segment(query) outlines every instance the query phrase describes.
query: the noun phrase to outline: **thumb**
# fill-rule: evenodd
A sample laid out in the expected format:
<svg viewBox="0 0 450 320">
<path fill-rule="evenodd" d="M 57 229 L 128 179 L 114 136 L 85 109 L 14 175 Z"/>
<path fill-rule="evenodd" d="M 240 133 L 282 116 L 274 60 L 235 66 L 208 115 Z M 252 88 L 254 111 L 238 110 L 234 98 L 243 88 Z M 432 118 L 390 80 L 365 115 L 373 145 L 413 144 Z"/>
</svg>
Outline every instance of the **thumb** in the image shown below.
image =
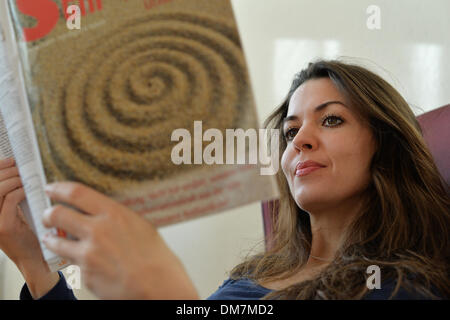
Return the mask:
<svg viewBox="0 0 450 320">
<path fill-rule="evenodd" d="M 13 226 L 17 218 L 17 208 L 19 203 L 25 199 L 25 195 L 24 188 L 19 188 L 12 191 L 5 196 L 3 201 L 3 205 L 1 209 L 0 218 L 0 224 L 2 228 L 6 229 Z"/>
</svg>

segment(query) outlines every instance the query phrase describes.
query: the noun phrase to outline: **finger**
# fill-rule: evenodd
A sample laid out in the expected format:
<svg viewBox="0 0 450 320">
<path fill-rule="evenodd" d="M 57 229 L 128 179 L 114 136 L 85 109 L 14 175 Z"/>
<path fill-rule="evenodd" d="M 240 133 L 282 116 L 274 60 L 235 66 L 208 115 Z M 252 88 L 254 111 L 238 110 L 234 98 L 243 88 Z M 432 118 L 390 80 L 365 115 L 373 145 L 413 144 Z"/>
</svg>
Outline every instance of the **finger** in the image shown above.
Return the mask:
<svg viewBox="0 0 450 320">
<path fill-rule="evenodd" d="M 94 215 L 109 212 L 117 208 L 119 204 L 113 200 L 101 193 L 80 183 L 72 182 L 58 182 L 46 186 L 45 190 L 52 200 L 65 203 L 81 210 L 86 213 Z"/>
<path fill-rule="evenodd" d="M 45 210 L 43 217 L 43 225 L 48 228 L 58 228 L 63 230 L 74 236 L 79 239 L 85 238 L 89 233 L 89 226 L 90 222 L 88 217 L 72 209 L 62 205 L 57 205 Z"/>
<path fill-rule="evenodd" d="M 19 203 L 25 199 L 25 193 L 24 188 L 19 188 L 7 194 L 4 198 L 3 207 L 2 205 L 0 216 L 0 223 L 3 227 L 7 228 L 9 226 L 13 225 L 17 216 L 17 207 Z"/>
<path fill-rule="evenodd" d="M 20 177 L 19 171 L 17 167 L 15 166 L 7 168 L 3 169 L 0 169 L 0 181 L 1 181 L 14 177 Z"/>
<path fill-rule="evenodd" d="M 46 247 L 57 255 L 61 257 L 71 261 L 75 264 L 78 265 L 79 258 L 81 257 L 81 243 L 76 241 L 63 238 L 55 236 L 50 235 L 43 238 L 43 242 Z"/>
<path fill-rule="evenodd" d="M 14 158 L 8 158 L 0 160 L 0 170 L 6 168 L 13 166 L 15 163 L 15 162 Z"/>
<path fill-rule="evenodd" d="M 14 177 L 0 182 L 0 196 L 5 196 L 12 191 L 20 187 L 22 187 L 22 182 L 20 178 L 21 177 Z"/>
</svg>

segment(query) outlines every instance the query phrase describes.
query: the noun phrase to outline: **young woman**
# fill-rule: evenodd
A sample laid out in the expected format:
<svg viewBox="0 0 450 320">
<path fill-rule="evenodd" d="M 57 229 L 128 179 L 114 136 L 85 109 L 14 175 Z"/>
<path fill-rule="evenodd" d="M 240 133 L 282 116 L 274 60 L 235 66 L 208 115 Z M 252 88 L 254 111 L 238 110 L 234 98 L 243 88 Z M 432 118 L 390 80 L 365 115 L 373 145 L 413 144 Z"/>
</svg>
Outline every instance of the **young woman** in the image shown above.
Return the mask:
<svg viewBox="0 0 450 320">
<path fill-rule="evenodd" d="M 450 206 L 448 187 L 441 177 L 425 144 L 416 118 L 406 102 L 395 89 L 378 76 L 361 67 L 336 61 L 319 61 L 311 64 L 297 75 L 285 100 L 266 121 L 267 127 L 280 129 L 283 133 L 279 142 L 281 169 L 277 176 L 281 190 L 280 209 L 276 219 L 274 240 L 267 251 L 249 258 L 234 268 L 230 276 L 209 299 L 386 299 L 450 298 L 449 268 L 450 244 L 449 238 Z M 101 194 L 79 183 L 64 182 L 51 185 L 46 192 L 53 199 L 84 211 L 86 216 L 67 206 L 57 205 L 44 214 L 44 224 L 48 227 L 59 227 L 78 237 L 77 241 L 50 237 L 45 242 L 48 248 L 81 267 L 83 281 L 99 298 L 176 299 L 198 298 L 195 288 L 177 257 L 169 249 L 151 224 L 133 212 Z M 16 167 L 4 160 L 0 165 L 0 247 L 16 264 L 27 282 L 21 293 L 21 298 L 74 298 L 60 274 L 50 273 L 43 259 L 36 239 L 21 217 L 16 205 L 25 198 Z M 370 290 L 366 284 L 370 265 L 378 267 L 382 288 Z"/>
</svg>

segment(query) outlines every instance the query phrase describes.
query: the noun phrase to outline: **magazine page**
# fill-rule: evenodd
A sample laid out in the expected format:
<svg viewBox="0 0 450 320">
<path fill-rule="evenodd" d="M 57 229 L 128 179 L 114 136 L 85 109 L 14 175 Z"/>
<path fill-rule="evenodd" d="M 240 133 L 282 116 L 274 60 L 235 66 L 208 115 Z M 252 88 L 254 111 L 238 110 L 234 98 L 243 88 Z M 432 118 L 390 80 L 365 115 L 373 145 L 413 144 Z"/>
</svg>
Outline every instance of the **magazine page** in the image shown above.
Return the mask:
<svg viewBox="0 0 450 320">
<path fill-rule="evenodd" d="M 31 120 L 28 112 L 20 102 L 17 83 L 14 79 L 13 68 L 7 58 L 6 36 L 0 43 L 0 159 L 14 157 L 23 183 L 26 195 L 26 201 L 21 202 L 20 207 L 27 222 L 38 238 L 42 239 L 45 234 L 52 231 L 44 227 L 41 222 L 42 214 L 46 208 L 50 207 L 50 202 L 43 189 L 44 182 L 44 178 L 39 159 L 36 142 L 32 139 L 34 135 Z M 45 248 L 40 240 L 41 247 L 44 257 L 52 271 L 60 269 L 66 266 L 67 262 L 57 256 L 52 252 Z"/>
<path fill-rule="evenodd" d="M 260 131 L 245 59 L 230 0 L 198 0 L 132 1 L 114 0 L 80 1 L 77 6 L 69 6 L 67 1 L 25 1 L 8 0 L 17 42 L 29 110 L 32 117 L 47 182 L 68 180 L 80 182 L 114 198 L 134 211 L 148 218 L 158 227 L 222 211 L 252 202 L 276 198 L 279 192 L 273 175 L 265 172 L 274 165 L 266 160 Z"/>
</svg>

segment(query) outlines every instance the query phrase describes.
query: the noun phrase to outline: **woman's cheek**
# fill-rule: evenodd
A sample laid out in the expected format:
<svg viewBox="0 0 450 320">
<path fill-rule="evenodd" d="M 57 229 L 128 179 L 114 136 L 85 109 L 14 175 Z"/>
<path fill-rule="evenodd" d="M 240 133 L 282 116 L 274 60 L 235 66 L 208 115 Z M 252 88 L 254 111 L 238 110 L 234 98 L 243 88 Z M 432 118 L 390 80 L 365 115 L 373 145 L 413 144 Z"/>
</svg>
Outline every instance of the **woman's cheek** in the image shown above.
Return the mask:
<svg viewBox="0 0 450 320">
<path fill-rule="evenodd" d="M 332 179 L 334 182 L 337 188 L 336 192 L 340 193 L 343 198 L 348 197 L 357 194 L 363 186 L 363 180 L 365 180 L 365 171 L 361 169 L 363 169 L 363 165 L 357 157 L 349 155 L 343 155 L 341 159 L 335 161 L 335 166 Z"/>
<path fill-rule="evenodd" d="M 291 152 L 293 151 L 289 149 L 289 145 L 287 147 L 281 158 L 281 167 L 285 178 L 292 193 L 293 184 L 293 180 L 292 173 L 290 169 L 292 164 L 291 163 L 295 157 L 295 153 Z"/>
</svg>

